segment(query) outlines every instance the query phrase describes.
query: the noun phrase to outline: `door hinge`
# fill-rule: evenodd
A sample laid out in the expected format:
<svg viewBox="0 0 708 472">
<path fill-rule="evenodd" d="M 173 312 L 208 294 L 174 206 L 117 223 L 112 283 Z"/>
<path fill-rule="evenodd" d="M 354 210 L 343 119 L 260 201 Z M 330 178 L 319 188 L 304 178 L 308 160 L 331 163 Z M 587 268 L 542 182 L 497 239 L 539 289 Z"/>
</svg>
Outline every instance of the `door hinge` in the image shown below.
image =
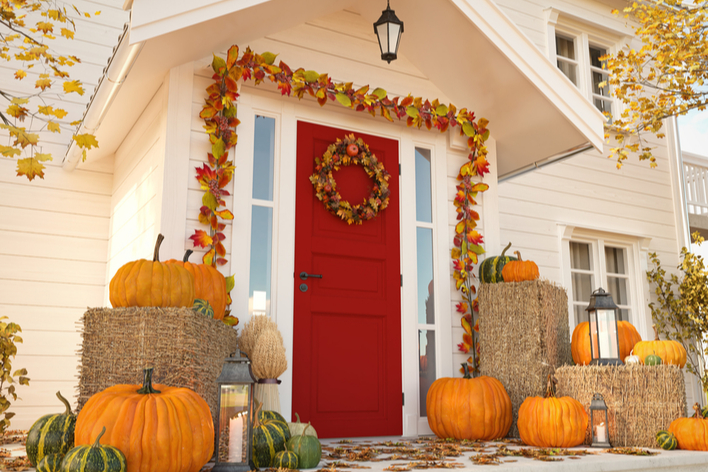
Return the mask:
<svg viewBox="0 0 708 472">
<path fill-rule="evenodd" d="M 403 285 L 403 277 L 401 273 L 400 278 L 400 284 L 402 288 Z"/>
<path fill-rule="evenodd" d="M 402 392 L 402 405 L 405 406 L 405 394 L 406 393 Z"/>
<path fill-rule="evenodd" d="M 399 164 L 399 176 L 400 176 L 402 171 L 402 167 L 400 163 Z"/>
</svg>

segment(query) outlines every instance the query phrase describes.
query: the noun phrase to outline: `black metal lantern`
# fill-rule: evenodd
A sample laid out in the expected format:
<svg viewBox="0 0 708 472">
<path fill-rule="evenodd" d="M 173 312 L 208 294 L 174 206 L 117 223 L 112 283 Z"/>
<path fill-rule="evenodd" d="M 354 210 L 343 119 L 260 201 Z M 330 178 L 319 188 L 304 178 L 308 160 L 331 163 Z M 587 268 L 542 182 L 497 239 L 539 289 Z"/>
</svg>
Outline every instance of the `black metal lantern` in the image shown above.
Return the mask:
<svg viewBox="0 0 708 472">
<path fill-rule="evenodd" d="M 590 408 L 590 422 L 592 437 L 592 447 L 605 448 L 610 448 L 609 435 L 608 409 L 602 395 L 595 393 L 591 401 Z"/>
<path fill-rule="evenodd" d="M 394 11 L 390 9 L 389 3 L 387 0 L 387 9 L 383 11 L 381 16 L 374 25 L 374 29 L 377 36 L 381 52 L 381 58 L 389 63 L 393 60 L 397 59 L 397 53 L 400 41 L 400 38 L 404 28 L 403 22 L 397 18 Z"/>
<path fill-rule="evenodd" d="M 588 314 L 591 357 L 590 365 L 624 365 L 620 357 L 619 349 L 618 322 L 619 309 L 613 300 L 611 294 L 606 292 L 601 287 L 593 292 L 587 310 Z"/>
<path fill-rule="evenodd" d="M 246 472 L 255 469 L 252 459 L 252 444 L 253 387 L 255 380 L 251 372 L 250 361 L 238 350 L 225 360 L 221 373 L 217 380 L 219 390 L 218 395 L 218 415 L 215 436 L 215 448 L 216 454 L 213 472 Z"/>
</svg>

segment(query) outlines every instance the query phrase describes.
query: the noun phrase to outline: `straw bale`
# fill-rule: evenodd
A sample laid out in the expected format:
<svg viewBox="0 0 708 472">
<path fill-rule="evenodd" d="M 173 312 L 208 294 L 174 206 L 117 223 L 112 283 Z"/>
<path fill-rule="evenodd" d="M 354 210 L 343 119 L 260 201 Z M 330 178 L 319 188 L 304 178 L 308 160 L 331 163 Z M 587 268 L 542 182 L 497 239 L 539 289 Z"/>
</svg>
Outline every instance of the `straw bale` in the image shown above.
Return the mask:
<svg viewBox="0 0 708 472">
<path fill-rule="evenodd" d="M 512 401 L 513 419 L 509 437 L 519 437 L 516 422 L 520 405 L 526 397 L 544 394 L 548 375 L 558 367 L 572 362 L 566 291 L 561 287 L 544 279 L 514 283 L 481 284 L 478 292 L 479 312 L 481 374 L 496 378 L 503 384 Z"/>
<path fill-rule="evenodd" d="M 154 367 L 153 379 L 155 383 L 192 389 L 206 400 L 215 419 L 217 415 L 217 387 L 216 380 L 221 371 L 224 359 L 237 349 L 238 332 L 221 322 L 196 313 L 188 308 L 131 307 L 127 308 L 89 308 L 80 321 L 83 343 L 80 351 L 81 361 L 79 368 L 78 409 L 94 394 L 116 384 L 140 384 L 143 378 L 142 370 L 150 365 Z"/>
<path fill-rule="evenodd" d="M 260 335 L 257 340 L 251 357 L 252 363 L 252 369 L 255 376 L 260 379 L 276 379 L 286 371 L 287 367 L 287 359 L 283 342 L 282 336 L 277 329 L 266 329 Z"/>
<path fill-rule="evenodd" d="M 250 319 L 243 329 L 239 341 L 240 350 L 250 357 L 256 345 L 258 338 L 263 331 L 267 329 L 272 329 L 277 331 L 277 325 L 268 315 L 256 315 Z M 282 344 L 282 334 L 279 338 Z"/>
<path fill-rule="evenodd" d="M 611 444 L 616 447 L 657 447 L 655 436 L 656 432 L 667 429 L 673 420 L 686 416 L 686 401 L 684 375 L 679 367 L 671 365 L 652 366 L 637 365 L 620 366 L 563 366 L 556 371 L 557 387 L 557 396 L 570 396 L 581 402 L 589 415 L 589 406 L 594 393 L 601 393 L 608 408 L 609 438 Z M 586 445 L 591 443 L 590 426 L 586 434 Z"/>
</svg>

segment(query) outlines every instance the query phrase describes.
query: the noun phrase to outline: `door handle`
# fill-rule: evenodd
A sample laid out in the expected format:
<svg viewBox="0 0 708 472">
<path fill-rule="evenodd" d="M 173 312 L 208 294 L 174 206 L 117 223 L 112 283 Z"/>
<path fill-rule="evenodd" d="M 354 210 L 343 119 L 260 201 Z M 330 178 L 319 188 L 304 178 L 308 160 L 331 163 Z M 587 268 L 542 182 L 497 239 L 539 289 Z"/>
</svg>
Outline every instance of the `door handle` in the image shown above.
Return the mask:
<svg viewBox="0 0 708 472">
<path fill-rule="evenodd" d="M 302 280 L 306 280 L 309 278 L 317 278 L 322 279 L 323 277 L 322 275 L 318 274 L 308 274 L 308 273 L 303 271 L 303 272 L 300 273 L 299 276 L 301 279 Z"/>
</svg>

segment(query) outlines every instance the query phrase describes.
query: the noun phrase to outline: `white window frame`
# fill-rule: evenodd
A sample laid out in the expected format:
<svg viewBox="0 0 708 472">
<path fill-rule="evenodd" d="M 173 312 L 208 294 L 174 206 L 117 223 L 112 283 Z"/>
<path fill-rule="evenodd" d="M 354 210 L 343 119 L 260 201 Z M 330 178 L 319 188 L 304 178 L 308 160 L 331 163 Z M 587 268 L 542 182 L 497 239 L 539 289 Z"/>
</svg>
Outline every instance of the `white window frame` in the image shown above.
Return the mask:
<svg viewBox="0 0 708 472">
<path fill-rule="evenodd" d="M 653 333 L 650 333 L 650 324 L 647 319 L 648 287 L 646 276 L 649 243 L 651 239 L 643 236 L 622 234 L 587 228 L 582 228 L 570 225 L 559 225 L 561 249 L 561 265 L 562 279 L 568 294 L 568 315 L 571 332 L 576 327 L 574 312 L 570 247 L 570 242 L 589 243 L 592 251 L 594 284 L 593 290 L 600 287 L 608 289 L 604 247 L 608 246 L 625 249 L 628 282 L 629 316 L 628 321 L 635 326 L 644 339 L 652 339 Z"/>
</svg>

